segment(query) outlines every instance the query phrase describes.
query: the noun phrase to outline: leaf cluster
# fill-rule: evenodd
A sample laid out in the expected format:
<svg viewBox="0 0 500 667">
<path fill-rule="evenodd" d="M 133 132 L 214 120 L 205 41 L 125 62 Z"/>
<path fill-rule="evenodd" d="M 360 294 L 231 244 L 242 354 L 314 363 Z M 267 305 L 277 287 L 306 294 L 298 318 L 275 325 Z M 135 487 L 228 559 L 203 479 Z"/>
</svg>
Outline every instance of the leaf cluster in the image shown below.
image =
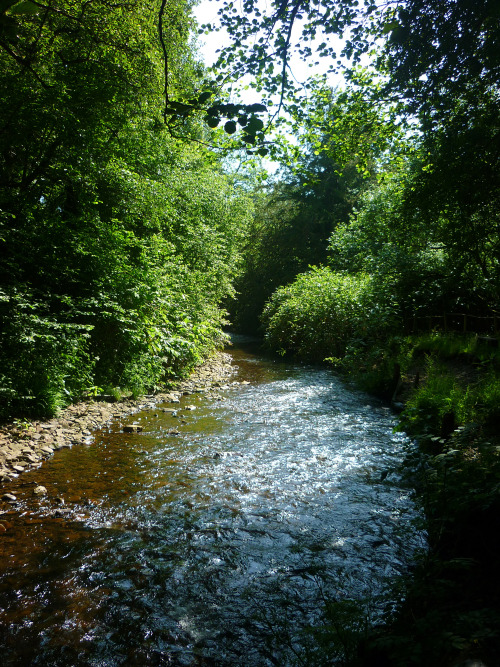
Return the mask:
<svg viewBox="0 0 500 667">
<path fill-rule="evenodd" d="M 222 301 L 232 294 L 232 275 L 238 270 L 241 239 L 250 209 L 248 202 L 241 201 L 212 156 L 202 149 L 175 141 L 159 120 L 162 98 L 162 66 L 151 4 L 139 2 L 113 6 L 94 0 L 79 12 L 72 2 L 38 6 L 40 13 L 19 16 L 17 58 L 0 50 L 0 156 L 0 277 L 0 370 L 1 416 L 54 414 L 60 406 L 77 399 L 90 388 L 141 393 L 182 374 L 216 348 L 224 338 Z M 175 49 L 170 50 L 171 81 L 186 98 L 198 83 L 185 56 L 186 43 Z M 169 5 L 171 28 L 186 14 L 183 3 Z M 188 21 L 178 33 L 189 36 Z"/>
</svg>

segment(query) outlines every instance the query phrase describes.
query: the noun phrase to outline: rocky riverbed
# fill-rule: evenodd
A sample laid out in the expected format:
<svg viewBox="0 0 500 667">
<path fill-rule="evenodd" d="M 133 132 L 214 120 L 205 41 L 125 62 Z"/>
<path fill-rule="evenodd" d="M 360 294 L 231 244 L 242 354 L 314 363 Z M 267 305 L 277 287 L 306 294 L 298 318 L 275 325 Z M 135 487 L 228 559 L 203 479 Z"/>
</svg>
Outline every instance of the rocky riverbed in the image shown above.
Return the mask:
<svg viewBox="0 0 500 667">
<path fill-rule="evenodd" d="M 202 365 L 196 368 L 187 380 L 180 382 L 170 391 L 142 397 L 137 400 L 128 399 L 120 402 L 110 402 L 95 400 L 82 402 L 66 407 L 56 418 L 46 421 L 22 422 L 18 421 L 0 426 L 0 483 L 7 487 L 10 481 L 24 472 L 40 465 L 56 451 L 62 448 L 91 442 L 93 438 L 93 431 L 105 424 L 149 407 L 153 409 L 162 404 L 177 403 L 181 395 L 193 393 L 215 391 L 229 383 L 236 384 L 230 379 L 236 369 L 232 364 L 231 355 L 221 352 L 208 360 Z"/>
</svg>

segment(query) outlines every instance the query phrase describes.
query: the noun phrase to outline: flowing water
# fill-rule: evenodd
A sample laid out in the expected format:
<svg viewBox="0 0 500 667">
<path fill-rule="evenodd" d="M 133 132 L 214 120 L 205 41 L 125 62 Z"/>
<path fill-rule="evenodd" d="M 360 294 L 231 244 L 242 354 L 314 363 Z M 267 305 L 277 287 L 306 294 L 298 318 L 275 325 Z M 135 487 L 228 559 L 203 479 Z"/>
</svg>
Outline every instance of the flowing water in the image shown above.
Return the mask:
<svg viewBox="0 0 500 667">
<path fill-rule="evenodd" d="M 259 667 L 324 664 L 316 652 L 319 640 L 311 628 L 322 626 L 326 602 L 370 599 L 374 621 L 381 608 L 375 601 L 391 578 L 405 572 L 414 551 L 423 546 L 423 537 L 413 525 L 418 514 L 398 469 L 411 444 L 402 434 L 394 434 L 392 415 L 381 403 L 346 388 L 329 370 L 266 359 L 247 346 L 232 351 L 239 370 L 233 379 L 250 383 L 222 387 L 216 395 L 195 394 L 182 397 L 177 415 L 149 409 L 129 417 L 143 426 L 141 434 L 125 434 L 117 422 L 95 433 L 93 444 L 60 451 L 39 469 L 21 476 L 13 486 L 20 502 L 1 518 L 8 530 L 0 536 L 0 664 L 5 665 L 83 666 L 152 665 L 198 665 Z M 50 493 L 44 499 L 33 498 L 33 485 L 44 484 Z M 66 500 L 63 511 L 57 509 L 58 496 Z"/>
</svg>

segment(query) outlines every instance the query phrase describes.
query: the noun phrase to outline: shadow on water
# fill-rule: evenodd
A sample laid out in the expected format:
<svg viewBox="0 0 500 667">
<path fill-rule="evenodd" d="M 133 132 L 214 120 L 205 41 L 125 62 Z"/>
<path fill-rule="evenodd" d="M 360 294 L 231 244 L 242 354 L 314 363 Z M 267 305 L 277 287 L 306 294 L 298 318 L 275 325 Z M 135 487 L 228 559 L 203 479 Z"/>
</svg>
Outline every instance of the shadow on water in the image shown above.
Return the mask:
<svg viewBox="0 0 500 667">
<path fill-rule="evenodd" d="M 125 434 L 119 421 L 95 433 L 94 444 L 58 452 L 49 463 L 17 480 L 18 503 L 0 517 L 7 530 L 0 538 L 0 648 L 4 665 L 193 665 L 248 666 L 325 664 L 318 655 L 316 638 L 307 630 L 323 622 L 325 602 L 371 598 L 373 621 L 381 614 L 377 596 L 384 595 L 387 580 L 406 571 L 410 557 L 424 542 L 413 525 L 417 514 L 398 468 L 410 444 L 402 434 L 393 434 L 391 412 L 367 397 L 347 390 L 330 371 L 262 357 L 259 341 L 235 339 L 231 353 L 239 370 L 234 380 L 250 384 L 230 384 L 214 393 L 184 395 L 175 413 L 149 409 L 129 418 L 144 426 L 140 434 Z M 33 486 L 42 483 L 49 489 L 47 498 L 33 499 Z"/>
</svg>

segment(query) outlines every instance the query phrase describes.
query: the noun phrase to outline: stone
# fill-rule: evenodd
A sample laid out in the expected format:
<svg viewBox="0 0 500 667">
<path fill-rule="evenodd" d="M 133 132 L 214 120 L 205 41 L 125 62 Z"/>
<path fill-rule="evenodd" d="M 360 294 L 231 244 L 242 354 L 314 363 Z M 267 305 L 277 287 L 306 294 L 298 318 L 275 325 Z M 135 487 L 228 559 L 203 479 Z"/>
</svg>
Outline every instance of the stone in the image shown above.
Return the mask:
<svg viewBox="0 0 500 667">
<path fill-rule="evenodd" d="M 125 425 L 123 428 L 123 432 L 128 433 L 137 433 L 142 431 L 143 427 L 141 425 L 135 424 L 131 424 L 133 425 Z"/>
<path fill-rule="evenodd" d="M 44 496 L 48 494 L 46 487 L 42 486 L 44 485 L 38 485 L 33 491 L 33 495 L 40 496 Z"/>
<path fill-rule="evenodd" d="M 15 502 L 17 501 L 17 497 L 13 494 L 9 493 L 6 493 L 2 495 L 2 500 L 9 502 Z"/>
<path fill-rule="evenodd" d="M 33 464 L 37 463 L 38 462 L 40 457 L 30 452 L 29 454 L 23 454 L 22 459 L 27 462 Z"/>
<path fill-rule="evenodd" d="M 142 404 L 146 409 L 168 411 L 173 415 L 180 409 L 179 403 L 184 391 L 188 394 L 202 392 L 218 383 L 227 383 L 234 371 L 229 355 L 221 353 L 194 370 L 190 378 L 176 384 L 175 388 L 156 395 L 151 394 L 143 397 L 141 402 L 123 399 L 113 404 L 102 402 L 86 402 L 69 406 L 62 411 L 58 419 L 32 422 L 29 429 L 17 429 L 13 423 L 0 429 L 0 483 L 9 482 L 20 473 L 40 464 L 41 460 L 48 458 L 55 450 L 81 443 L 88 444 L 93 437 L 91 431 L 102 426 L 113 419 L 126 421 L 132 413 L 137 412 Z M 138 424 L 131 424 L 129 432 L 141 432 L 143 427 Z M 162 410 L 158 405 L 172 403 L 177 407 Z M 179 431 L 171 429 L 169 435 L 178 435 Z M 213 397 L 217 400 L 224 400 L 215 393 Z M 197 406 L 188 406 L 186 410 L 193 410 Z M 123 430 L 127 432 L 127 426 Z"/>
</svg>

